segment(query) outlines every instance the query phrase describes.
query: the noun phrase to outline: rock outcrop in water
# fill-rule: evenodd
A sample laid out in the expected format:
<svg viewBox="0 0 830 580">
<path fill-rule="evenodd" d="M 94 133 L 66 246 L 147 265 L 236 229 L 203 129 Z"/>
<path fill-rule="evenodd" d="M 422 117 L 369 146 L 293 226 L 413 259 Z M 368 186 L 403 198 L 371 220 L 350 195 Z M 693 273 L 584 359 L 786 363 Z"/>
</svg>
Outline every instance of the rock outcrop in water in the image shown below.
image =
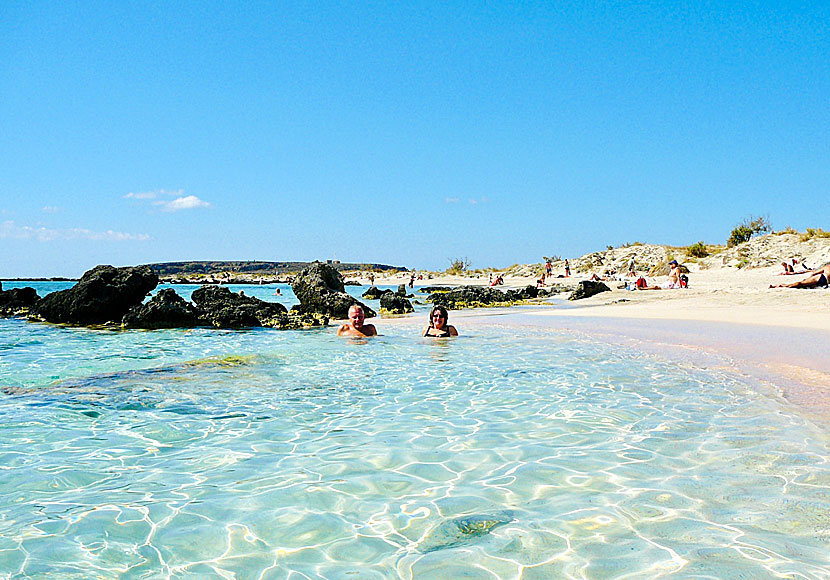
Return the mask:
<svg viewBox="0 0 830 580">
<path fill-rule="evenodd" d="M 569 297 L 568 300 L 575 300 L 587 298 L 595 295 L 599 293 L 612 290 L 607 285 L 600 281 L 583 280 L 579 282 L 579 284 Z"/>
<path fill-rule="evenodd" d="M 147 266 L 116 268 L 109 265 L 99 265 L 84 274 L 77 284 L 71 288 L 51 293 L 32 306 L 29 310 L 30 317 L 54 323 L 66 323 L 76 325 L 94 325 L 121 320 L 131 307 L 141 304 L 144 299 L 158 284 L 158 276 Z"/>
<path fill-rule="evenodd" d="M 380 305 L 381 313 L 396 314 L 405 314 L 414 311 L 414 308 L 408 299 L 402 296 L 390 292 L 383 294 L 380 298 Z"/>
<path fill-rule="evenodd" d="M 530 299 L 549 296 L 559 291 L 556 287 L 549 290 L 541 289 L 531 286 L 516 290 L 503 290 L 491 287 L 473 286 L 463 286 L 447 291 L 434 292 L 427 297 L 428 302 L 442 305 L 449 309 L 459 309 L 473 307 L 485 307 L 508 306 Z"/>
<path fill-rule="evenodd" d="M 372 286 L 364 292 L 361 296 L 366 299 L 373 300 L 379 299 L 385 294 L 394 294 L 391 290 L 387 289 L 381 290 L 374 286 Z"/>
<path fill-rule="evenodd" d="M 122 325 L 126 328 L 154 329 L 205 326 L 217 328 L 235 329 L 257 327 L 267 327 L 283 329 L 296 329 L 328 325 L 328 318 L 320 315 L 289 313 L 282 304 L 269 302 L 232 292 L 224 286 L 204 285 L 192 293 L 193 304 L 183 299 L 172 289 L 163 289 L 145 304 L 134 307 L 123 318 Z"/>
<path fill-rule="evenodd" d="M 15 288 L 3 292 L 2 286 L 0 283 L 0 317 L 25 315 L 28 311 L 40 298 L 33 287 Z"/>
<path fill-rule="evenodd" d="M 257 298 L 245 296 L 241 294 L 234 293 L 224 286 L 203 286 L 193 292 L 191 299 L 202 313 L 202 318 L 212 326 L 219 328 L 239 328 L 263 326 L 263 322 L 283 314 L 287 314 L 287 310 L 282 304 L 263 301 Z"/>
<path fill-rule="evenodd" d="M 166 288 L 161 290 L 146 303 L 132 307 L 122 319 L 122 325 L 127 328 L 134 328 L 153 329 L 191 327 L 203 325 L 199 310 L 192 304 L 180 296 L 172 288 Z"/>
<path fill-rule="evenodd" d="M 375 312 L 346 292 L 342 276 L 336 269 L 327 264 L 316 262 L 299 274 L 292 283 L 292 288 L 300 303 L 292 307 L 292 311 L 303 314 L 316 313 L 338 319 L 347 319 L 349 309 L 354 303 L 362 306 L 367 318 L 376 316 Z"/>
</svg>

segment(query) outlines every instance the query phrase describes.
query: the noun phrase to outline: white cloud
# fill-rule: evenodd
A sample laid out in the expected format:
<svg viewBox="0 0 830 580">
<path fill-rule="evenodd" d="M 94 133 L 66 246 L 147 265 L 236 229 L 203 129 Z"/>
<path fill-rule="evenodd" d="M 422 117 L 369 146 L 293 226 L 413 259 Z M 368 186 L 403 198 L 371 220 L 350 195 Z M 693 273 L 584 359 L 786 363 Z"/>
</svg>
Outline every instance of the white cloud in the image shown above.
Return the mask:
<svg viewBox="0 0 830 580">
<path fill-rule="evenodd" d="M 126 199 L 147 200 L 156 200 L 151 202 L 153 206 L 157 206 L 161 211 L 170 212 L 192 209 L 211 207 L 210 203 L 204 201 L 193 195 L 184 196 L 184 190 L 180 189 L 175 191 L 165 190 L 161 190 L 142 192 L 137 193 L 133 192 L 128 193 L 122 197 Z"/>
<path fill-rule="evenodd" d="M 461 200 L 459 198 L 455 197 L 446 197 L 445 199 L 445 203 L 449 204 L 452 203 L 457 203 Z"/>
<path fill-rule="evenodd" d="M 204 201 L 193 195 L 188 195 L 190 196 L 179 197 L 171 201 L 160 201 L 152 202 L 156 205 L 161 207 L 162 211 L 170 212 L 197 208 L 210 207 L 210 203 Z"/>
<path fill-rule="evenodd" d="M 56 206 L 44 206 L 41 211 L 45 213 L 57 213 L 60 209 Z"/>
<path fill-rule="evenodd" d="M 141 192 L 130 192 L 123 196 L 123 198 L 144 200 L 171 197 L 182 196 L 184 192 L 182 189 L 171 191 L 165 190 L 161 190 Z"/>
<path fill-rule="evenodd" d="M 483 196 L 482 197 L 477 199 L 475 198 L 469 198 L 468 200 L 469 204 L 474 205 L 487 203 L 489 200 L 487 197 Z"/>
<path fill-rule="evenodd" d="M 25 226 L 17 225 L 12 219 L 0 223 L 0 239 L 34 239 L 44 242 L 59 240 L 66 240 L 83 239 L 99 241 L 143 241 L 151 239 L 148 234 L 133 234 L 109 230 L 98 232 L 84 228 L 53 228 Z"/>
</svg>

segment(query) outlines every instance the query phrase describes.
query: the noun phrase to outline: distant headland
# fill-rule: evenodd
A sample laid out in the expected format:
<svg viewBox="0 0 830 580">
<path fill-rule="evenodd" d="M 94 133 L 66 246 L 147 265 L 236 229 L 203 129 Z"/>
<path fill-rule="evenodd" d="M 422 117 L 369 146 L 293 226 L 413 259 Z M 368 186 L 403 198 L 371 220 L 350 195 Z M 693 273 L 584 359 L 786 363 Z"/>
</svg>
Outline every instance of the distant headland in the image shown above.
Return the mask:
<svg viewBox="0 0 830 580">
<path fill-rule="evenodd" d="M 229 283 L 259 283 L 280 280 L 296 274 L 309 267 L 314 262 L 290 261 L 184 261 L 147 264 L 163 281 L 174 283 L 217 281 Z M 337 260 L 325 260 L 326 264 L 341 272 L 350 271 L 359 271 L 392 274 L 408 270 L 404 267 L 372 263 L 350 263 Z"/>
</svg>

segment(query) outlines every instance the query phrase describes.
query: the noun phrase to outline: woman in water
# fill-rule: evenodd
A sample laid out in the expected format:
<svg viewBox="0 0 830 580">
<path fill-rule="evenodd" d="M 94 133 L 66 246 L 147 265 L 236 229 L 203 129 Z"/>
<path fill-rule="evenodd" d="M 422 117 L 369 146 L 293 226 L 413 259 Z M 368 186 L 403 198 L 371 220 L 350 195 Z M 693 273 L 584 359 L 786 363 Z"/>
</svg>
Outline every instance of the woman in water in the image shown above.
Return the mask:
<svg viewBox="0 0 830 580">
<path fill-rule="evenodd" d="M 458 336 L 458 332 L 454 326 L 448 324 L 448 313 L 445 307 L 440 305 L 435 305 L 430 312 L 430 322 L 423 334 L 424 337 L 445 337 Z"/>
</svg>

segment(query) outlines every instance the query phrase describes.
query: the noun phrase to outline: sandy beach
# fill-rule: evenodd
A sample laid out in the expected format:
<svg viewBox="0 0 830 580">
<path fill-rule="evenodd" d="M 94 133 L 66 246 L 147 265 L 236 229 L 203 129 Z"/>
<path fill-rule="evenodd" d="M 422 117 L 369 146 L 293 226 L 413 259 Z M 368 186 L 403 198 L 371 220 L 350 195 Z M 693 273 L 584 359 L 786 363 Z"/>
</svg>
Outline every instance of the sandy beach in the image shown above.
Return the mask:
<svg viewBox="0 0 830 580">
<path fill-rule="evenodd" d="M 606 282 L 612 291 L 602 293 L 590 298 L 569 303 L 573 308 L 540 310 L 540 315 L 553 316 L 609 317 L 645 319 L 722 322 L 790 328 L 807 328 L 819 330 L 830 330 L 830 289 L 806 289 L 769 288 L 770 284 L 789 283 L 805 276 L 778 276 L 780 268 L 768 267 L 748 270 L 728 269 L 694 271 L 690 273 L 690 286 L 686 289 L 651 291 L 630 291 L 625 289 L 625 278 Z M 437 285 L 488 285 L 487 277 L 481 278 L 445 275 L 415 282 L 414 288 Z M 569 278 L 553 278 L 548 282 L 572 289 L 588 276 L 577 274 Z M 520 287 L 537 283 L 534 277 L 505 277 L 505 287 Z M 375 279 L 377 285 L 393 285 L 408 282 L 408 277 L 399 275 Z M 663 277 L 649 277 L 649 283 L 659 284 L 667 279 Z"/>
</svg>

